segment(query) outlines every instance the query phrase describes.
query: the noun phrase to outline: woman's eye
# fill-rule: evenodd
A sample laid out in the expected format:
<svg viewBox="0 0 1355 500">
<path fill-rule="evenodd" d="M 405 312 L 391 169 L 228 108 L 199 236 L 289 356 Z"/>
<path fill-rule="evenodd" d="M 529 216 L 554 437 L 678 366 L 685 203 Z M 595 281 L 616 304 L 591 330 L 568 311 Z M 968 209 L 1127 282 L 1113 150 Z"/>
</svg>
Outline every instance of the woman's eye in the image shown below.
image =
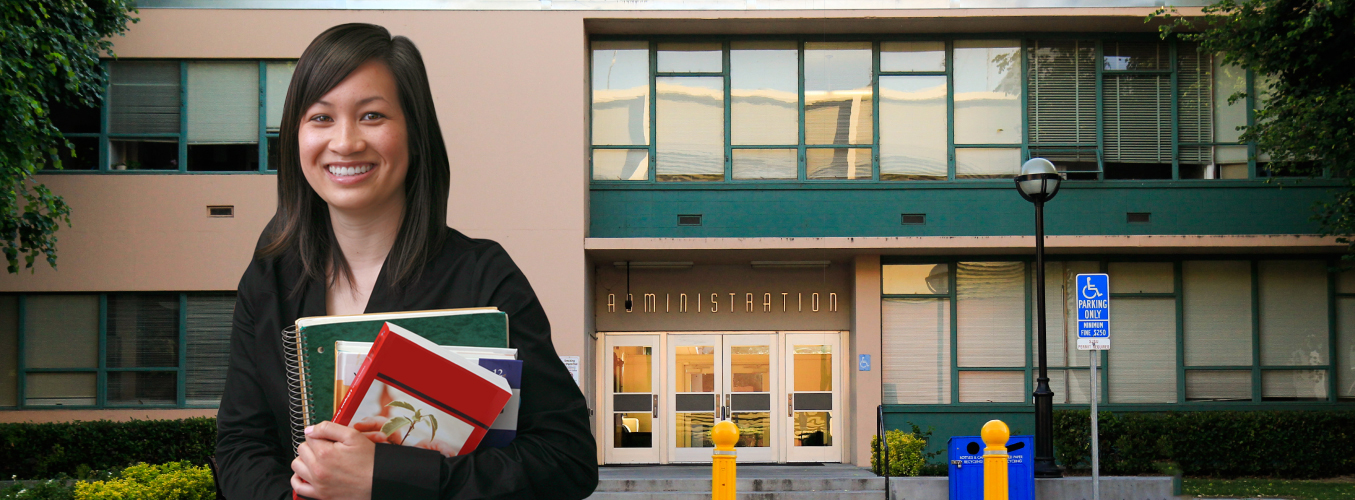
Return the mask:
<svg viewBox="0 0 1355 500">
<path fill-rule="evenodd" d="M 362 119 L 367 120 L 376 120 L 386 117 L 380 113 L 374 112 L 368 112 L 363 115 Z"/>
<path fill-rule="evenodd" d="M 319 114 L 321 115 L 315 115 L 311 117 L 311 121 L 322 122 L 327 122 L 332 120 L 328 115 Z"/>
</svg>

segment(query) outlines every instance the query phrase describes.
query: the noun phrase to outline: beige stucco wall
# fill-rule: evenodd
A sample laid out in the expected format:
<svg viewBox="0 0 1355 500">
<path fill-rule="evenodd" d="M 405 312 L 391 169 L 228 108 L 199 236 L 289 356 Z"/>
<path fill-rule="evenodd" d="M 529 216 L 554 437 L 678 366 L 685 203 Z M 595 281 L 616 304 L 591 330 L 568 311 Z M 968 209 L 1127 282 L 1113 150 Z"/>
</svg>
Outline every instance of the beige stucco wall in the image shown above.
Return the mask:
<svg viewBox="0 0 1355 500">
<path fill-rule="evenodd" d="M 192 10 L 146 9 L 125 37 L 116 38 L 114 50 L 120 58 L 297 58 L 314 36 L 330 26 L 346 22 L 372 22 L 411 38 L 423 52 L 452 165 L 448 224 L 472 236 L 502 242 L 528 276 L 553 322 L 555 345 L 562 355 L 583 355 L 584 296 L 585 160 L 585 38 L 580 17 L 539 13 L 453 12 Z M 39 177 L 72 205 L 72 227 L 59 230 L 59 270 L 0 277 L 1 291 L 234 290 L 259 234 L 275 208 L 275 176 L 268 175 L 49 175 Z M 206 204 L 236 204 L 235 219 L 206 219 Z"/>
<path fill-rule="evenodd" d="M 848 451 L 848 460 L 859 466 L 870 467 L 870 442 L 876 431 L 876 408 L 881 402 L 881 272 L 880 255 L 859 255 L 854 262 L 854 301 L 852 315 L 853 321 L 848 363 L 851 376 L 851 387 L 849 407 L 854 410 L 852 421 L 854 431 Z M 861 371 L 857 365 L 859 355 L 870 355 L 871 366 L 869 371 Z"/>
</svg>

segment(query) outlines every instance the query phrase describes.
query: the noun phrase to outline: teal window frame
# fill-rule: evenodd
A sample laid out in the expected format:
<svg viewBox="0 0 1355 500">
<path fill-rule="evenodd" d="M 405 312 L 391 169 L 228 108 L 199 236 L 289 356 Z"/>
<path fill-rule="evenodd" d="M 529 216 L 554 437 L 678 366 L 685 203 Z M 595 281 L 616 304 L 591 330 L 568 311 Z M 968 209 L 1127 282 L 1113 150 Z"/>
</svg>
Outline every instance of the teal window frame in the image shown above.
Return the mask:
<svg viewBox="0 0 1355 500">
<path fill-rule="evenodd" d="M 1272 254 L 1258 255 L 1121 256 L 1091 255 L 1060 255 L 1046 258 L 1048 262 L 1099 262 L 1099 272 L 1107 273 L 1111 263 L 1148 262 L 1171 263 L 1173 267 L 1173 293 L 1111 293 L 1111 299 L 1153 298 L 1169 298 L 1175 301 L 1176 381 L 1176 401 L 1172 403 L 1112 403 L 1109 381 L 1114 370 L 1107 351 L 1100 351 L 1098 381 L 1099 407 L 1109 411 L 1244 410 L 1263 409 L 1355 409 L 1355 398 L 1339 398 L 1337 375 L 1343 367 L 1338 358 L 1337 298 L 1355 298 L 1355 292 L 1337 293 L 1337 269 L 1341 263 L 1339 257 Z M 940 298 L 950 300 L 950 375 L 951 404 L 885 404 L 888 412 L 963 411 L 976 408 L 1009 409 L 1027 408 L 1033 404 L 1034 376 L 1039 370 L 1035 362 L 1034 289 L 1034 257 L 988 256 L 977 255 L 960 257 L 883 256 L 881 266 L 897 264 L 945 264 L 949 266 L 949 294 L 882 294 L 880 299 Z M 1024 318 L 1026 334 L 1024 339 L 1025 367 L 958 367 L 958 306 L 956 285 L 957 265 L 961 262 L 1026 262 L 1026 304 Z M 1252 332 L 1252 362 L 1248 365 L 1224 366 L 1187 366 L 1185 361 L 1184 301 L 1182 271 L 1184 261 L 1249 261 L 1251 272 Z M 1317 260 L 1327 264 L 1328 362 L 1324 365 L 1263 365 L 1261 359 L 1261 339 L 1259 266 L 1261 261 Z M 1022 403 L 959 402 L 959 375 L 960 371 L 1025 371 L 1025 397 Z M 1206 370 L 1248 371 L 1252 374 L 1251 399 L 1247 401 L 1187 401 L 1186 396 L 1186 372 Z M 1289 371 L 1308 370 L 1325 372 L 1327 379 L 1327 399 L 1318 401 L 1268 401 L 1263 398 L 1262 373 L 1266 371 Z M 1066 409 L 1088 408 L 1089 403 L 1056 403 L 1055 408 Z M 1049 370 L 1090 370 L 1087 366 L 1049 366 Z"/>
<path fill-rule="evenodd" d="M 1162 40 L 1155 34 L 1071 33 L 1032 34 L 1028 33 L 991 33 L 986 34 L 888 35 L 740 36 L 706 37 L 678 36 L 601 36 L 591 38 L 586 63 L 590 80 L 592 76 L 592 41 L 647 41 L 649 46 L 650 88 L 648 145 L 592 145 L 590 138 L 588 168 L 590 185 L 603 188 L 682 189 L 741 184 L 810 186 L 866 183 L 916 187 L 942 185 L 946 186 L 1009 183 L 1009 179 L 956 179 L 954 81 L 954 41 L 960 40 L 1020 39 L 1021 80 L 1023 88 L 1020 100 L 1023 132 L 1021 142 L 1008 144 L 958 144 L 960 148 L 991 149 L 1019 149 L 1023 161 L 1030 158 L 1031 148 L 1060 153 L 1062 148 L 1095 148 L 1097 162 L 1096 181 L 1109 183 L 1176 182 L 1203 182 L 1215 185 L 1231 181 L 1222 179 L 1180 179 L 1180 152 L 1183 147 L 1221 146 L 1248 146 L 1248 181 L 1267 179 L 1268 175 L 1258 170 L 1256 143 L 1180 142 L 1177 38 Z M 731 41 L 797 41 L 799 66 L 799 133 L 797 179 L 733 179 L 732 156 L 735 149 L 790 149 L 792 145 L 770 146 L 734 146 L 731 139 L 730 50 Z M 804 44 L 808 41 L 866 41 L 872 43 L 873 133 L 871 148 L 872 175 L 870 179 L 807 179 L 807 149 L 862 148 L 866 145 L 807 145 L 805 139 Z M 720 181 L 660 181 L 656 179 L 656 81 L 658 77 L 677 76 L 723 76 L 725 80 L 725 178 Z M 879 163 L 880 105 L 880 76 L 945 76 L 947 81 L 947 180 L 881 180 Z M 1125 74 L 1170 75 L 1172 175 L 1170 179 L 1105 179 L 1104 79 Z M 1035 40 L 1095 41 L 1096 142 L 1038 143 L 1031 141 L 1031 121 L 1029 115 L 1029 52 Z M 719 42 L 723 45 L 723 73 L 657 73 L 657 51 L 659 42 Z M 945 72 L 882 72 L 880 68 L 881 43 L 894 41 L 939 41 L 945 43 Z M 1167 44 L 1170 63 L 1167 70 L 1104 70 L 1104 44 L 1108 41 L 1157 42 Z M 648 177 L 644 180 L 597 180 L 593 178 L 592 152 L 598 150 L 648 150 Z M 1247 71 L 1247 126 L 1255 125 L 1255 80 L 1253 72 Z M 588 95 L 588 109 L 592 109 L 592 91 Z M 590 112 L 587 122 L 590 131 L 592 118 Z M 1091 180 L 1074 180 L 1083 184 Z"/>
<path fill-rule="evenodd" d="M 255 62 L 258 66 L 258 168 L 244 171 L 190 171 L 188 167 L 188 146 L 186 138 L 188 133 L 188 98 L 188 63 L 196 60 L 172 59 L 179 64 L 180 76 L 180 124 L 178 134 L 110 134 L 109 129 L 110 114 L 108 105 L 112 82 L 106 82 L 102 92 L 102 104 L 100 108 L 100 133 L 62 133 L 68 138 L 97 138 L 99 142 L 98 170 L 67 170 L 45 169 L 37 172 L 41 174 L 65 175 L 100 174 L 123 175 L 153 175 L 176 174 L 203 175 L 231 175 L 276 174 L 276 165 L 268 165 L 267 141 L 271 138 L 277 138 L 278 134 L 267 131 L 267 63 L 293 60 L 287 59 L 247 59 L 212 59 L 213 62 Z M 178 145 L 178 170 L 112 170 L 110 163 L 110 141 L 117 139 L 146 139 L 151 138 L 175 138 Z M 106 75 L 110 69 L 111 60 L 101 62 Z M 166 61 L 166 59 L 129 59 L 129 61 Z"/>
<path fill-rule="evenodd" d="M 98 331 L 98 360 L 96 368 L 27 368 L 25 356 L 25 327 L 27 298 L 36 295 L 97 295 L 90 293 L 37 293 L 17 293 L 18 309 L 16 326 L 17 344 L 17 406 L 0 407 L 0 411 L 38 410 L 115 409 L 141 409 L 216 408 L 220 405 L 187 404 L 188 341 L 187 322 L 188 297 L 199 293 L 210 294 L 215 292 L 178 292 L 178 317 L 177 321 L 178 363 L 173 367 L 125 367 L 115 368 L 107 366 L 108 296 L 113 295 L 129 295 L 137 292 L 122 292 L 98 293 L 99 306 Z M 26 375 L 38 373 L 96 373 L 96 405 L 30 405 L 26 403 Z M 108 374 L 120 372 L 167 372 L 176 374 L 176 401 L 172 404 L 112 404 L 108 402 Z"/>
</svg>

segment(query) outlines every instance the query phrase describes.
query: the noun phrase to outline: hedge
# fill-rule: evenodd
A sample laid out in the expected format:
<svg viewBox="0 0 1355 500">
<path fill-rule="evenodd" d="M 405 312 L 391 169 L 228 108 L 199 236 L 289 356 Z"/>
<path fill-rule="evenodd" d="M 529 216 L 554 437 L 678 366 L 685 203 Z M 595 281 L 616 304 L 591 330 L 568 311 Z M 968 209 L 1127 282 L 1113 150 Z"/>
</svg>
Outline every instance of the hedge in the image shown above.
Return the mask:
<svg viewBox="0 0 1355 500">
<path fill-rule="evenodd" d="M 1298 479 L 1332 477 L 1355 474 L 1355 455 L 1349 445 L 1355 437 L 1355 411 L 1201 411 L 1160 413 L 1123 413 L 1099 412 L 1100 465 L 1102 475 L 1152 474 L 1178 468 L 1186 476 L 1227 478 L 1245 476 L 1260 476 Z M 1090 413 L 1084 409 L 1054 412 L 1055 457 L 1064 468 L 1090 470 Z"/>
<path fill-rule="evenodd" d="M 178 420 L 136 420 L 124 422 L 102 421 L 58 423 L 0 423 L 0 478 L 45 479 L 60 473 L 75 475 L 83 471 L 122 468 L 138 463 L 161 463 L 186 461 L 194 465 L 206 465 L 208 457 L 214 454 L 216 439 L 216 419 L 203 417 Z"/>
</svg>

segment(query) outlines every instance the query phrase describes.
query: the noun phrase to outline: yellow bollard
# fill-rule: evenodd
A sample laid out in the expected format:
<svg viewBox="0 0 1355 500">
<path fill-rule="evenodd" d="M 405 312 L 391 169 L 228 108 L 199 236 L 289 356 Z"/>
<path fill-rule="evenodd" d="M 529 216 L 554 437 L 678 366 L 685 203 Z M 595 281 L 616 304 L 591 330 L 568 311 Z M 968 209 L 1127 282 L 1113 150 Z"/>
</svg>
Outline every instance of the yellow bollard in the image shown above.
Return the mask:
<svg viewBox="0 0 1355 500">
<path fill-rule="evenodd" d="M 727 420 L 716 423 L 711 432 L 713 441 L 717 448 L 713 451 L 712 486 L 712 500 L 736 500 L 736 452 L 733 445 L 738 441 L 739 432 L 735 424 Z"/>
<path fill-rule="evenodd" d="M 1005 445 L 1010 437 L 1010 431 L 1008 426 L 1000 420 L 991 420 L 984 425 L 981 432 L 981 437 L 987 445 L 983 452 L 984 474 L 984 500 L 1008 500 L 1009 496 L 1008 463 L 1008 453 Z"/>
</svg>

